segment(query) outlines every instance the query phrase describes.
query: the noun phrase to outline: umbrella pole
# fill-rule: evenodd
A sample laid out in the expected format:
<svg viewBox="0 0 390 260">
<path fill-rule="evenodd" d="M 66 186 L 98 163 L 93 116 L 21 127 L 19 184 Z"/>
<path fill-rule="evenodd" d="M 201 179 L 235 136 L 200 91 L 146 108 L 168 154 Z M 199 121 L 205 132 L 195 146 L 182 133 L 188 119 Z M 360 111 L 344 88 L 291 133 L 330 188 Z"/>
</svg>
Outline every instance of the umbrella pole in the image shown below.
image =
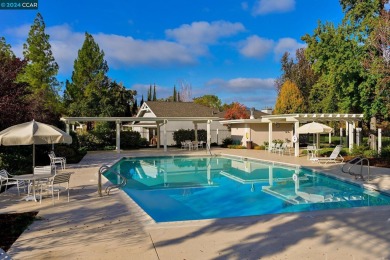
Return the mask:
<svg viewBox="0 0 390 260">
<path fill-rule="evenodd" d="M 35 167 L 35 144 L 33 144 L 33 171 Z"/>
</svg>

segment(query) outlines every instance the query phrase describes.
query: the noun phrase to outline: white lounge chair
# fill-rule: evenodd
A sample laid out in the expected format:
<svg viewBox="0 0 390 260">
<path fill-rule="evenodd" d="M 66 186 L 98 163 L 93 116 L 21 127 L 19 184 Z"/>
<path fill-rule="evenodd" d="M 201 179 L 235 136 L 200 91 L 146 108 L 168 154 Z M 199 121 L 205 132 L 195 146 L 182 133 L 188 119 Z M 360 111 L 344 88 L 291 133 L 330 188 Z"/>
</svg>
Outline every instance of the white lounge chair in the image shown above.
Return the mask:
<svg viewBox="0 0 390 260">
<path fill-rule="evenodd" d="M 320 163 L 341 163 L 345 160 L 344 159 L 340 154 L 342 147 L 342 145 L 337 145 L 334 149 L 332 153 L 329 157 L 316 157 L 311 159 L 312 161 Z"/>
</svg>

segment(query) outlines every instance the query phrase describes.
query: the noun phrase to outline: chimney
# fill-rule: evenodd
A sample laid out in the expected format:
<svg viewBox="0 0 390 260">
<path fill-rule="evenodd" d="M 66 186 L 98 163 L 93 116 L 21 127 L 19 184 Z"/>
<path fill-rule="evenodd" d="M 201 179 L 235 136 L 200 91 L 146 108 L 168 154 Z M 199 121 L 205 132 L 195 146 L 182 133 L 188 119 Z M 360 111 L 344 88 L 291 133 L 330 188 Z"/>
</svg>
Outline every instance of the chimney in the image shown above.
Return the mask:
<svg viewBox="0 0 390 260">
<path fill-rule="evenodd" d="M 254 114 L 253 114 L 255 110 L 255 109 L 253 106 L 250 110 L 251 116 L 250 114 L 250 119 L 255 119 Z"/>
</svg>

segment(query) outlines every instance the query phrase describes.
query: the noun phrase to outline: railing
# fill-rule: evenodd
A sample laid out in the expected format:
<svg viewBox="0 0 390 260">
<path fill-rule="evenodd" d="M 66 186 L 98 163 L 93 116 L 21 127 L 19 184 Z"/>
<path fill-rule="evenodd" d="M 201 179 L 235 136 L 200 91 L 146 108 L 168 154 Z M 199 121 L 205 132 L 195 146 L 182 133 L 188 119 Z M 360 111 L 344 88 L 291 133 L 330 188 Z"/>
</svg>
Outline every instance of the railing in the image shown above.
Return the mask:
<svg viewBox="0 0 390 260">
<path fill-rule="evenodd" d="M 343 173 L 347 173 L 353 176 L 355 176 L 355 179 L 362 178 L 360 179 L 364 180 L 363 171 L 363 163 L 366 162 L 367 162 L 367 180 L 370 180 L 370 168 L 369 161 L 367 158 L 361 157 L 355 157 L 343 165 L 341 169 Z M 352 169 L 358 165 L 360 164 L 360 173 L 353 172 Z"/>
<path fill-rule="evenodd" d="M 98 193 L 101 198 L 103 196 L 102 191 L 102 185 L 101 181 L 102 177 L 101 177 L 105 172 L 109 170 L 114 174 L 116 175 L 121 179 L 118 184 L 111 185 L 106 187 L 105 192 L 105 193 L 109 195 L 110 191 L 113 189 L 117 188 L 119 189 L 123 187 L 127 184 L 127 179 L 121 174 L 111 169 L 112 168 L 108 165 L 103 165 L 99 168 L 98 175 Z"/>
</svg>

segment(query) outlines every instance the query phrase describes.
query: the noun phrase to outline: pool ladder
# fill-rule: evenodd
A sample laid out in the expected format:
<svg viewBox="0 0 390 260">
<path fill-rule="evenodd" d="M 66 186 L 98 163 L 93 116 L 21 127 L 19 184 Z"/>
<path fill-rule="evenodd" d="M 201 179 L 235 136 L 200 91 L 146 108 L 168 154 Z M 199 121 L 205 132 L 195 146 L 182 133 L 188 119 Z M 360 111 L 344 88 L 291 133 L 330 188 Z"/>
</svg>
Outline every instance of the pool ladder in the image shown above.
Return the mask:
<svg viewBox="0 0 390 260">
<path fill-rule="evenodd" d="M 360 179 L 364 180 L 363 173 L 363 163 L 366 162 L 367 162 L 367 180 L 370 180 L 370 169 L 369 160 L 366 158 L 358 156 L 352 159 L 343 165 L 341 169 L 343 173 L 347 173 L 355 177 L 355 179 L 362 178 Z M 359 164 L 360 166 L 360 173 L 353 172 L 352 169 L 356 166 L 357 168 Z"/>
<path fill-rule="evenodd" d="M 99 168 L 98 175 L 98 193 L 101 198 L 103 196 L 102 191 L 102 174 L 109 170 L 119 178 L 120 178 L 120 181 L 118 181 L 118 184 L 110 185 L 105 188 L 105 192 L 108 196 L 111 190 L 116 188 L 119 189 L 123 187 L 127 184 L 127 179 L 121 174 L 115 171 L 108 165 L 103 165 Z"/>
</svg>

